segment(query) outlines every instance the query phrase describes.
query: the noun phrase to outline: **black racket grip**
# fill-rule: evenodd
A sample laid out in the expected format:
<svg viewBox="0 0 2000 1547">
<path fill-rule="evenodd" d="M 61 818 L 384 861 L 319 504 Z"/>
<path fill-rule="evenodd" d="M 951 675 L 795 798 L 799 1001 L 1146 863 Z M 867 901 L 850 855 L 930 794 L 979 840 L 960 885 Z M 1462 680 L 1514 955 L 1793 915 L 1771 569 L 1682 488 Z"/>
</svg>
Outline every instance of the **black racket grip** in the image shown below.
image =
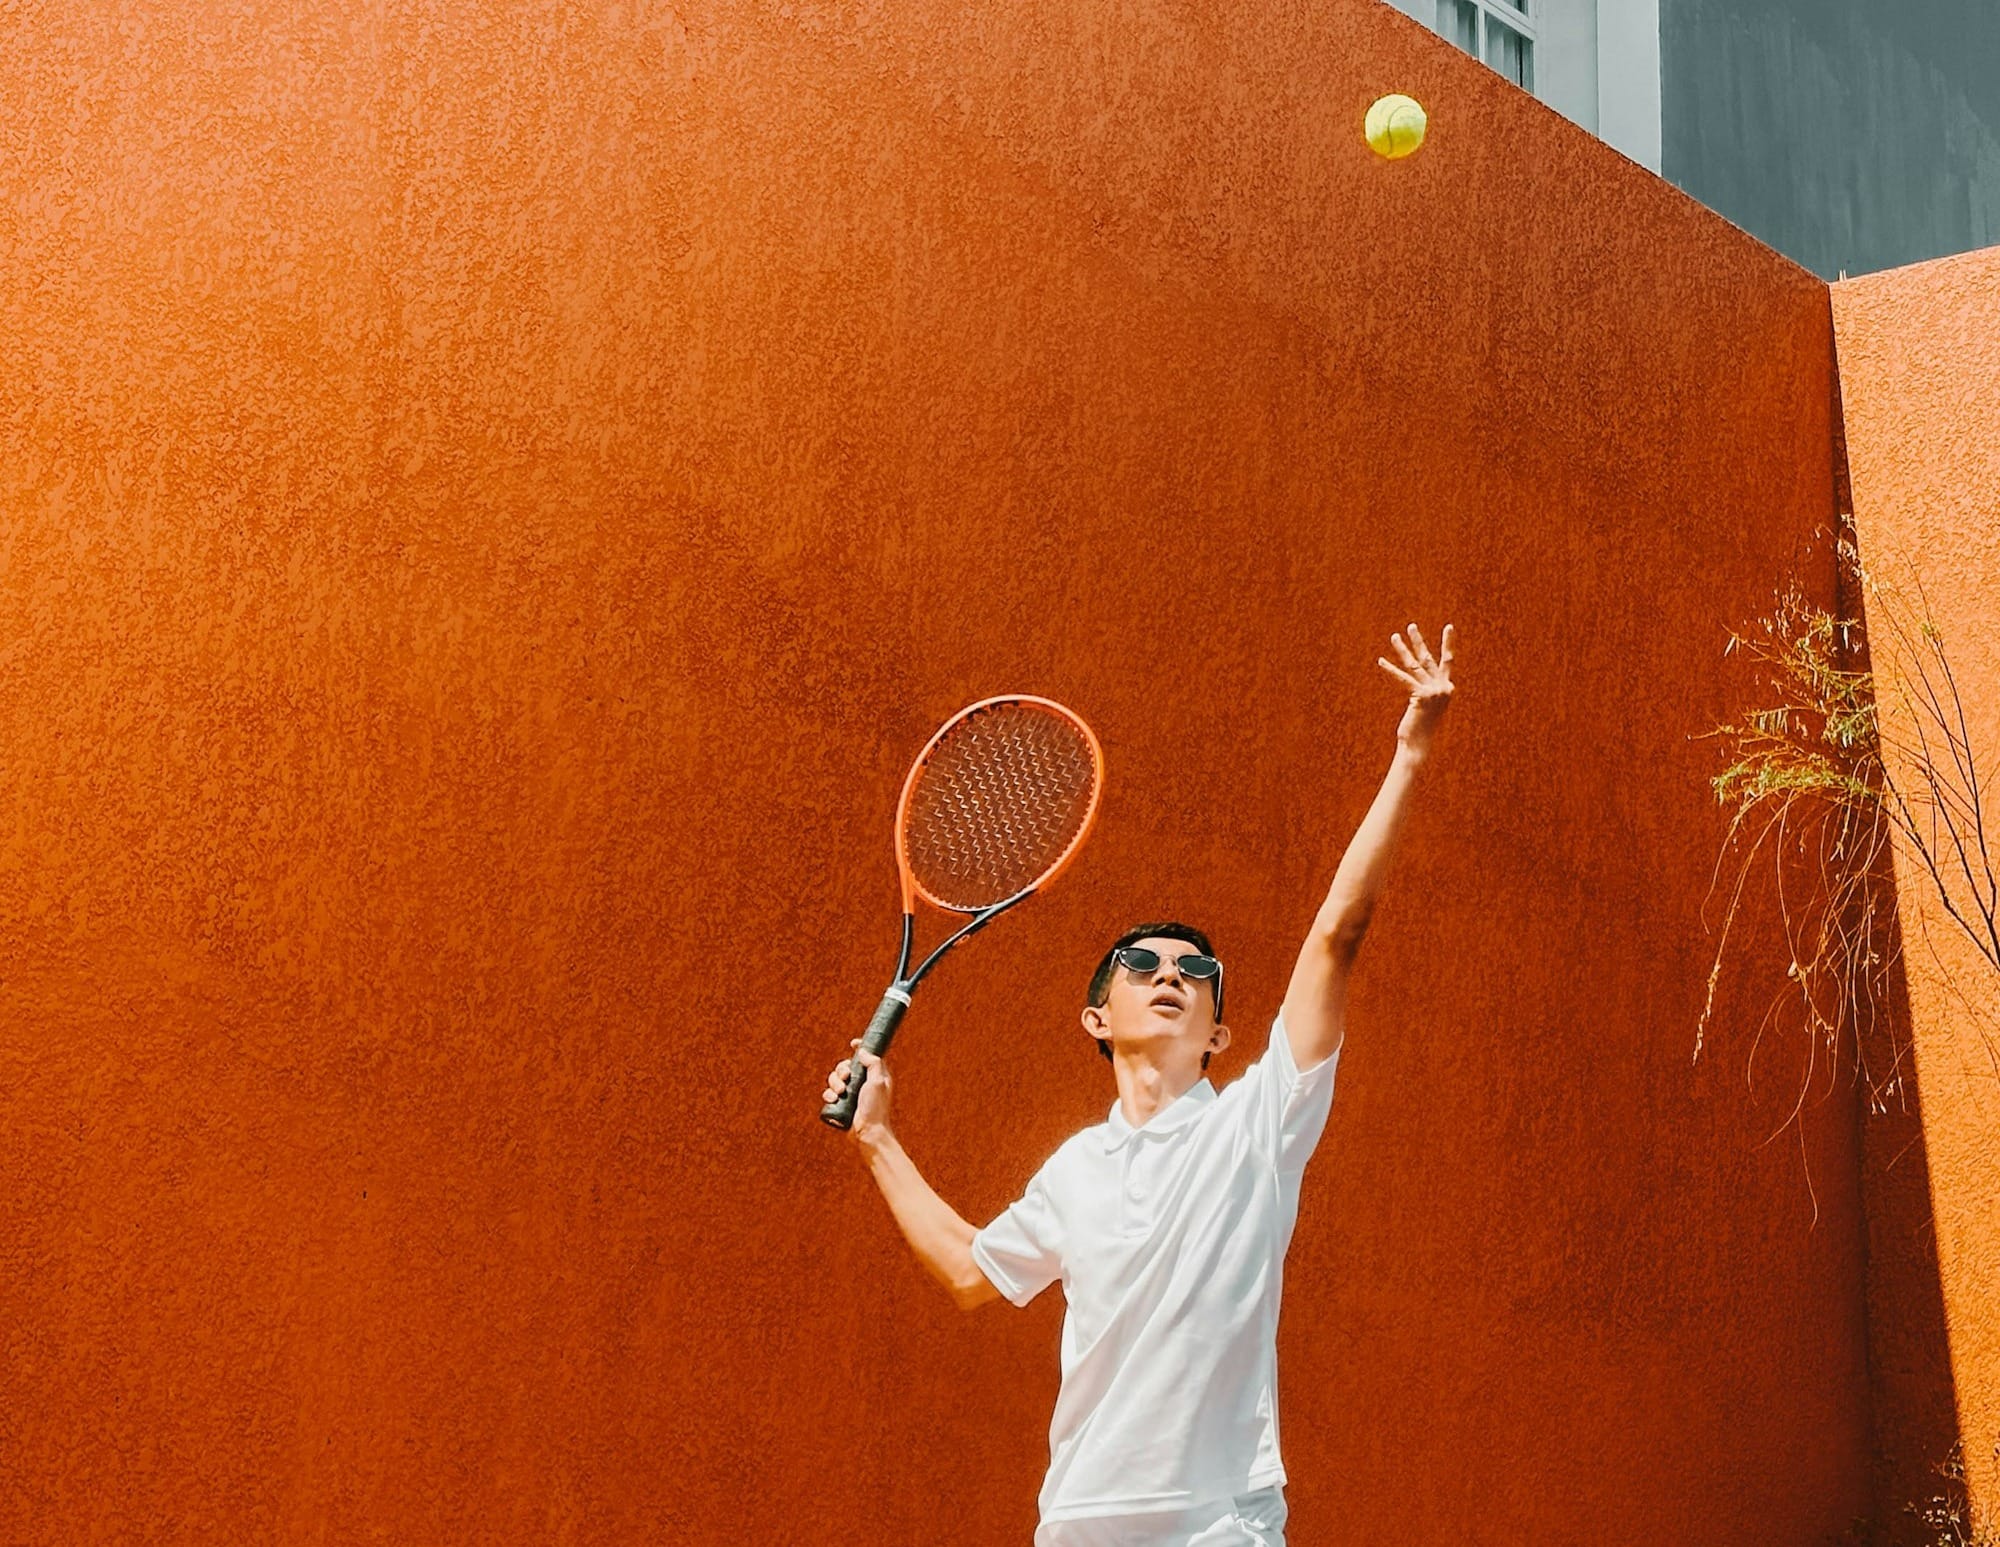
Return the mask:
<svg viewBox="0 0 2000 1547">
<path fill-rule="evenodd" d="M 860 1048 L 850 1062 L 850 1072 L 845 1090 L 836 1100 L 823 1106 L 820 1116 L 824 1123 L 843 1132 L 851 1129 L 860 1093 L 866 1079 L 866 1070 L 859 1057 L 859 1051 L 865 1051 L 880 1056 L 885 1053 L 908 1007 L 909 999 L 906 989 L 892 986 L 885 994 L 862 1039 Z"/>
</svg>

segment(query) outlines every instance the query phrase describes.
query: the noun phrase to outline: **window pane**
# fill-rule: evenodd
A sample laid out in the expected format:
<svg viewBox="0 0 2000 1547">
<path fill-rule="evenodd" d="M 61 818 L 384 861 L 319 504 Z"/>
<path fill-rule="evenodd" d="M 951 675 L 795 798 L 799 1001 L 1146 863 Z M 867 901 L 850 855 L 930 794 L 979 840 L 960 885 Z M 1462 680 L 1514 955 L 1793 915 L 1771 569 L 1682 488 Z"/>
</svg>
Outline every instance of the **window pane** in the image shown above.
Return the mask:
<svg viewBox="0 0 2000 1547">
<path fill-rule="evenodd" d="M 1528 0 L 1501 0 L 1508 7 L 1526 17 L 1528 13 Z"/>
<path fill-rule="evenodd" d="M 1496 18 L 1489 16 L 1487 20 L 1486 59 L 1496 70 L 1525 89 L 1532 91 L 1532 43 Z"/>
<path fill-rule="evenodd" d="M 1469 53 L 1478 55 L 1478 7 L 1475 0 L 1440 0 L 1439 14 L 1441 30 L 1446 38 Z"/>
</svg>

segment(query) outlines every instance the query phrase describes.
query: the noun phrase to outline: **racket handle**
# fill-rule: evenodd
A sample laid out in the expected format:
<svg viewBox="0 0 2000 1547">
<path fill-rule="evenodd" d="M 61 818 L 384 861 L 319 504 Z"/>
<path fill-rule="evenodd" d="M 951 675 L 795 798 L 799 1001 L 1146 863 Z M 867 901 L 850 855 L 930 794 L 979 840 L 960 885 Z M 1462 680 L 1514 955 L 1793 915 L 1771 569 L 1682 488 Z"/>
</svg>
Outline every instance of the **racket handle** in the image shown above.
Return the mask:
<svg viewBox="0 0 2000 1547">
<path fill-rule="evenodd" d="M 862 1038 L 861 1046 L 850 1063 L 850 1072 L 845 1090 L 836 1100 L 823 1106 L 820 1116 L 825 1124 L 842 1131 L 851 1129 L 859 1097 L 867 1072 L 858 1054 L 863 1051 L 880 1056 L 885 1053 L 908 1007 L 908 991 L 900 986 L 892 986 L 885 994 Z"/>
</svg>

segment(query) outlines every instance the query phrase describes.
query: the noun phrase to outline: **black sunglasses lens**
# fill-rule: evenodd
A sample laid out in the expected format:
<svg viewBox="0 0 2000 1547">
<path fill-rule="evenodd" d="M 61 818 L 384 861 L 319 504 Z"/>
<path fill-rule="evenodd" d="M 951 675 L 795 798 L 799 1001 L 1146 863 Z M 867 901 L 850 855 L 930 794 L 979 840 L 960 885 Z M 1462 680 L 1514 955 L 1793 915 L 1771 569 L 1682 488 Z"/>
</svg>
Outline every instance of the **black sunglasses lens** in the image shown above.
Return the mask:
<svg viewBox="0 0 2000 1547">
<path fill-rule="evenodd" d="M 1190 979 L 1203 981 L 1217 977 L 1221 969 L 1219 961 L 1213 957 L 1196 953 L 1181 955 L 1175 960 L 1179 974 Z M 1143 974 L 1156 971 L 1161 963 L 1161 954 L 1149 948 L 1125 947 L 1118 952 L 1118 960 L 1133 972 Z"/>
</svg>

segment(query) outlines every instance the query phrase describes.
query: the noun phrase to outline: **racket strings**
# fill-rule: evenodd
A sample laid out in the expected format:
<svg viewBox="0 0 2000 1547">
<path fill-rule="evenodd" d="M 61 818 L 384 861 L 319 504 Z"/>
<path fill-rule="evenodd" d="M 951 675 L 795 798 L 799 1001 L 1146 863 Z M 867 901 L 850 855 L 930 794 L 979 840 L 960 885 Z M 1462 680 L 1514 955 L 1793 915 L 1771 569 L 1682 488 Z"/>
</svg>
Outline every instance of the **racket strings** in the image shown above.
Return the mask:
<svg viewBox="0 0 2000 1547">
<path fill-rule="evenodd" d="M 970 911 L 992 905 L 1030 887 L 1064 857 L 1088 819 L 1097 776 L 1096 757 L 1084 733 L 1068 719 L 1031 705 L 1001 705 L 961 723 L 934 748 L 912 791 L 903 835 L 912 875 L 925 894 L 948 908 Z"/>
</svg>

